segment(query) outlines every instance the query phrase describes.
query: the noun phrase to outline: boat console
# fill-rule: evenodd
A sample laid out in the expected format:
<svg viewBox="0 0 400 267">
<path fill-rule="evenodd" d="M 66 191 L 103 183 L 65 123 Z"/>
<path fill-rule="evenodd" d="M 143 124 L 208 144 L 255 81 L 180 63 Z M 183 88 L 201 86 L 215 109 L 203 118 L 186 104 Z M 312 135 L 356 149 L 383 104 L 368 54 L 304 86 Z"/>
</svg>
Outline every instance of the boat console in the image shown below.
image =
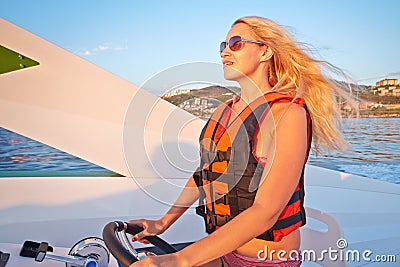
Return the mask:
<svg viewBox="0 0 400 267">
<path fill-rule="evenodd" d="M 72 247 L 67 255 L 61 255 L 53 253 L 53 248 L 46 242 L 41 242 L 41 243 L 30 241 L 25 241 L 20 252 L 20 256 L 25 257 L 34 258 L 36 262 L 43 262 L 45 259 L 57 261 L 66 263 L 66 267 L 107 267 L 109 263 L 109 253 L 102 239 L 94 237 L 86 238 L 78 242 Z"/>
<path fill-rule="evenodd" d="M 155 255 L 154 253 L 143 249 L 136 250 L 129 240 L 127 234 L 135 235 L 143 230 L 143 228 L 125 222 L 115 221 L 107 224 L 103 230 L 103 239 L 95 237 L 88 237 L 78 242 L 72 247 L 67 255 L 61 255 L 53 252 L 53 247 L 46 242 L 25 241 L 22 247 L 19 256 L 24 257 L 32 258 L 37 262 L 42 262 L 46 259 L 65 263 L 67 267 L 108 267 L 110 260 L 110 251 L 117 261 L 120 266 L 127 267 L 135 262 L 143 259 L 148 256 Z M 177 249 L 162 239 L 157 236 L 149 236 L 144 238 L 165 253 L 175 253 Z"/>
</svg>

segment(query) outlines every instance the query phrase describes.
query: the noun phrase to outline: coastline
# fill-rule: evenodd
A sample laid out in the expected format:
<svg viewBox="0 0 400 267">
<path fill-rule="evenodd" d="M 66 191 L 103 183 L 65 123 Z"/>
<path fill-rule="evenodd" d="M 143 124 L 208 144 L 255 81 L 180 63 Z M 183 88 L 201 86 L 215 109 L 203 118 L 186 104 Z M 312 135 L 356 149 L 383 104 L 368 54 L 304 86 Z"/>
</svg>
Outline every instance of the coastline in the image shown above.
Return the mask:
<svg viewBox="0 0 400 267">
<path fill-rule="evenodd" d="M 358 116 L 351 116 L 348 118 L 400 118 L 400 114 L 398 113 L 395 113 L 391 114 L 361 114 Z"/>
<path fill-rule="evenodd" d="M 376 110 L 360 110 L 358 115 L 354 114 L 346 114 L 350 117 L 361 118 L 400 118 L 400 112 L 398 109 L 392 110 L 383 109 L 380 109 Z M 345 114 L 344 117 L 346 116 Z"/>
<path fill-rule="evenodd" d="M 388 118 L 400 118 L 400 114 L 396 113 L 392 114 L 361 114 L 357 116 L 358 115 L 342 115 L 343 120 L 344 119 L 351 118 Z M 208 120 L 210 118 L 207 116 L 199 116 L 197 117 L 204 120 Z"/>
</svg>

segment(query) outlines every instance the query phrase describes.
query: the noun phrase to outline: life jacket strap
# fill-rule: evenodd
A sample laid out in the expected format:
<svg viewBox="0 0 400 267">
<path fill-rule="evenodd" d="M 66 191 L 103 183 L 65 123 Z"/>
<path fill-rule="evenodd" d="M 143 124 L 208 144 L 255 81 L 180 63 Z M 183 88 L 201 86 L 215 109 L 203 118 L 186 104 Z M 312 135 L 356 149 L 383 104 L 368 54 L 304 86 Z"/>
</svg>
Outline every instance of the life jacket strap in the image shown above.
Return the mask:
<svg viewBox="0 0 400 267">
<path fill-rule="evenodd" d="M 205 169 L 204 169 L 201 171 L 201 175 L 202 179 L 210 181 L 214 181 L 218 179 L 221 175 L 221 173 L 218 173 L 210 171 Z"/>
<path fill-rule="evenodd" d="M 196 207 L 196 214 L 202 216 L 205 221 L 206 228 L 206 232 L 208 233 L 212 233 L 213 232 L 218 228 L 224 225 L 225 224 L 229 221 L 229 216 L 216 215 L 211 212 L 203 205 L 201 206 Z"/>
<path fill-rule="evenodd" d="M 287 206 L 292 204 L 299 200 L 300 200 L 300 190 L 299 190 L 294 193 L 293 194 L 291 198 L 287 204 Z"/>
<path fill-rule="evenodd" d="M 195 172 L 192 174 L 194 175 L 192 175 L 195 182 L 197 186 L 197 187 L 201 187 L 203 185 L 202 180 L 202 173 L 201 175 L 202 170 L 199 168 L 197 168 Z"/>
<path fill-rule="evenodd" d="M 218 150 L 217 152 L 203 151 L 201 156 L 202 160 L 202 162 L 211 162 L 209 163 L 218 162 L 229 161 L 231 157 L 231 147 L 230 147 L 226 150 L 228 151 L 222 151 Z"/>
<path fill-rule="evenodd" d="M 283 229 L 302 221 L 301 215 L 301 211 L 297 213 L 284 219 L 282 219 L 278 220 L 270 230 L 274 230 Z"/>
</svg>

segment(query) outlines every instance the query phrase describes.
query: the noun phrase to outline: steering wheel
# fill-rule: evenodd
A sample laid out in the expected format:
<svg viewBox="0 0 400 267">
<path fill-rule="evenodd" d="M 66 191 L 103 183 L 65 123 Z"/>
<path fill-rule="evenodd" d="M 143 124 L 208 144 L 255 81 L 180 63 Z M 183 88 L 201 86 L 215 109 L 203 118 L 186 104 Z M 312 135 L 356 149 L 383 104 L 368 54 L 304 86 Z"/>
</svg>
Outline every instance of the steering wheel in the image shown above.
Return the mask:
<svg viewBox="0 0 400 267">
<path fill-rule="evenodd" d="M 120 263 L 125 267 L 129 267 L 133 263 L 143 258 L 143 255 L 141 255 L 136 251 L 128 240 L 126 233 L 134 235 L 144 230 L 143 228 L 136 225 L 122 222 L 118 221 L 114 221 L 107 224 L 103 229 L 103 239 L 107 247 L 111 253 L 116 259 Z M 178 251 L 176 249 L 165 241 L 157 236 L 148 236 L 144 238 L 152 244 L 160 249 L 166 253 L 173 253 Z M 121 244 L 122 241 L 125 244 Z"/>
</svg>

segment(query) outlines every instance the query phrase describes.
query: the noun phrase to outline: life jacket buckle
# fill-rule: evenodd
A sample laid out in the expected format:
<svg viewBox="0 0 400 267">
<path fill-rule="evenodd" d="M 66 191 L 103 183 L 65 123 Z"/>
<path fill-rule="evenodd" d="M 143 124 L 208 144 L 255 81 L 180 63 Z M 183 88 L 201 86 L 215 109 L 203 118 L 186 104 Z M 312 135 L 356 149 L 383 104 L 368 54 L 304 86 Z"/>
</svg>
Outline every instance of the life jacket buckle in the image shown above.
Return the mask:
<svg viewBox="0 0 400 267">
<path fill-rule="evenodd" d="M 222 151 L 218 150 L 216 154 L 216 159 L 215 161 L 221 162 L 226 161 L 230 161 L 231 155 L 231 147 L 228 147 L 226 151 Z"/>
<path fill-rule="evenodd" d="M 201 216 L 204 217 L 207 215 L 205 211 L 205 207 L 204 205 L 200 205 L 195 208 L 196 212 L 196 214 Z"/>
</svg>

